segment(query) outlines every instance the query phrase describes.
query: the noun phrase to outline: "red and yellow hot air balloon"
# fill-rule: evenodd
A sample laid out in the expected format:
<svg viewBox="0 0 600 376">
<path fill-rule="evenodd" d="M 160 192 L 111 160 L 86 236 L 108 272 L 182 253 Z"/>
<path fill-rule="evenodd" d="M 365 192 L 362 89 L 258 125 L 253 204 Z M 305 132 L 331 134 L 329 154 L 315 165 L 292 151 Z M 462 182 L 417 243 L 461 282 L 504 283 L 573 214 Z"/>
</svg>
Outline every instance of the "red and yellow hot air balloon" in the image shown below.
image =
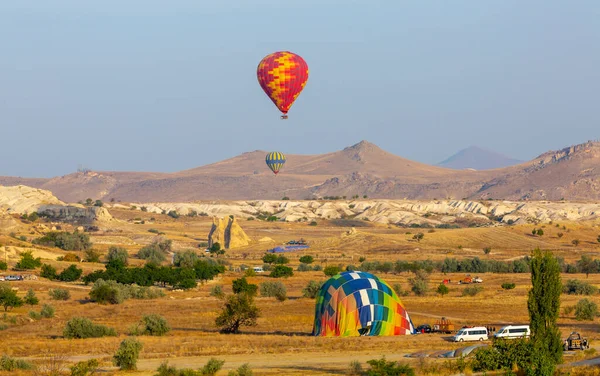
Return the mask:
<svg viewBox="0 0 600 376">
<path fill-rule="evenodd" d="M 282 119 L 287 119 L 287 113 L 294 102 L 305 86 L 308 79 L 308 66 L 302 57 L 289 51 L 280 51 L 268 55 L 262 59 L 257 68 L 257 77 L 260 85 L 265 92 L 283 114 Z"/>
</svg>

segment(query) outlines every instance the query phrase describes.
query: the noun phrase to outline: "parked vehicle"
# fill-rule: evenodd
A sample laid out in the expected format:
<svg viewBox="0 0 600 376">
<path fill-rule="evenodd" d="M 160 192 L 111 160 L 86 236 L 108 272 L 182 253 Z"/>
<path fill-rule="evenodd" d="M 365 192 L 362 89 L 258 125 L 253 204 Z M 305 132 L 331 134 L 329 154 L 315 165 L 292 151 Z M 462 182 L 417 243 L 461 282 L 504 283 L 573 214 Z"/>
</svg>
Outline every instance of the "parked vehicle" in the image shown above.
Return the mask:
<svg viewBox="0 0 600 376">
<path fill-rule="evenodd" d="M 417 333 L 431 333 L 432 331 L 432 329 L 430 325 L 428 324 L 424 324 L 419 326 L 415 329 Z"/>
<path fill-rule="evenodd" d="M 9 276 L 5 276 L 5 280 L 8 281 L 18 281 L 23 280 L 23 277 L 20 275 L 7 275 Z"/>
<path fill-rule="evenodd" d="M 472 279 L 472 282 L 475 283 L 482 283 L 483 281 L 480 277 L 476 277 Z"/>
<path fill-rule="evenodd" d="M 483 341 L 488 339 L 488 332 L 486 327 L 465 327 L 467 328 L 462 328 L 457 332 L 453 338 L 453 342 L 474 341 Z"/>
<path fill-rule="evenodd" d="M 531 333 L 529 325 L 509 325 L 501 328 L 494 334 L 494 338 L 503 338 L 507 339 L 516 338 L 528 338 Z"/>
<path fill-rule="evenodd" d="M 564 343 L 563 347 L 565 351 L 574 350 L 578 350 L 578 349 L 582 350 L 590 348 L 588 340 L 584 338 L 577 332 L 572 332 L 569 336 L 564 342 Z"/>
<path fill-rule="evenodd" d="M 253 267 L 254 272 L 257 273 L 264 273 L 263 267 L 259 266 L 257 267 Z"/>
<path fill-rule="evenodd" d="M 437 332 L 449 334 L 453 332 L 454 330 L 454 324 L 449 320 L 444 317 L 441 318 L 434 323 L 432 331 Z"/>
<path fill-rule="evenodd" d="M 467 275 L 466 277 L 460 280 L 459 280 L 458 284 L 468 284 L 473 283 L 473 279 L 469 276 L 471 275 Z"/>
</svg>

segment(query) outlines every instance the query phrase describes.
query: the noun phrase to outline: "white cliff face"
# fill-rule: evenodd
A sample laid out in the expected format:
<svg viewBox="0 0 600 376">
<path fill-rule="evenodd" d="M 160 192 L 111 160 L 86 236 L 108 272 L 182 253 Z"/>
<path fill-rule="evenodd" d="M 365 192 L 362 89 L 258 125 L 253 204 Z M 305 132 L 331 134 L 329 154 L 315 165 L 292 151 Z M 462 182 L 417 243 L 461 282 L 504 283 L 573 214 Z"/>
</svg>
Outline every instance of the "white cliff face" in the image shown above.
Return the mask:
<svg viewBox="0 0 600 376">
<path fill-rule="evenodd" d="M 221 217 L 231 215 L 240 218 L 255 217 L 259 215 L 275 215 L 281 220 L 292 222 L 302 220 L 353 218 L 377 223 L 410 225 L 415 224 L 437 224 L 454 222 L 457 218 L 500 221 L 507 223 L 545 222 L 567 220 L 571 221 L 600 219 L 600 203 L 538 202 L 488 201 L 441 200 L 418 201 L 414 200 L 350 200 L 328 201 L 323 200 L 289 201 L 261 200 L 256 201 L 207 202 L 195 203 L 135 203 L 138 210 L 144 206 L 148 212 L 176 211 L 182 216 L 194 211 L 199 214 Z"/>
<path fill-rule="evenodd" d="M 56 198 L 50 191 L 19 185 L 17 186 L 9 186 L 11 187 L 0 186 L 0 209 L 3 209 L 10 213 L 14 213 L 19 214 L 36 212 L 41 205 L 64 205 L 64 203 Z"/>
</svg>

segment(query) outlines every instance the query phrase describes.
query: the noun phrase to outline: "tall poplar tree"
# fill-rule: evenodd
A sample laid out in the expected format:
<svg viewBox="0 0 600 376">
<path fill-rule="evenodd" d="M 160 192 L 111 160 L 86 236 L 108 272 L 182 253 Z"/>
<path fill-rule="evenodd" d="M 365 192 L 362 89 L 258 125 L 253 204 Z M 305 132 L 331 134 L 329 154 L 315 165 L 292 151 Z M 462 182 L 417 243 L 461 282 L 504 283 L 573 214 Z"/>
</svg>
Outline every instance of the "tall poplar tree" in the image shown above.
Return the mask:
<svg viewBox="0 0 600 376">
<path fill-rule="evenodd" d="M 531 272 L 532 286 L 528 298 L 528 304 L 533 352 L 532 357 L 532 369 L 529 370 L 528 374 L 541 376 L 552 375 L 557 364 L 562 363 L 562 345 L 561 336 L 557 324 L 559 314 L 562 286 L 560 274 L 560 266 L 557 260 L 549 250 L 542 252 L 539 248 L 533 251 L 531 261 Z"/>
</svg>

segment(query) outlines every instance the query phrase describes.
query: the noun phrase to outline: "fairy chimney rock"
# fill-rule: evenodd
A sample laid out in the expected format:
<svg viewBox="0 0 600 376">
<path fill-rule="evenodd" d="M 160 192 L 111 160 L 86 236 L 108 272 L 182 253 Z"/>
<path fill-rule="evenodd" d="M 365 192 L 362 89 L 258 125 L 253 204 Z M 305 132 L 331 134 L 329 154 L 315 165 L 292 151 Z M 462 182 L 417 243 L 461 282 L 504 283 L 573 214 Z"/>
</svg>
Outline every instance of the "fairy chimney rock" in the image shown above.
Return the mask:
<svg viewBox="0 0 600 376">
<path fill-rule="evenodd" d="M 208 246 L 211 247 L 215 242 L 221 244 L 221 247 L 227 249 L 240 247 L 248 245 L 251 240 L 234 218 L 230 217 L 227 220 L 222 218 L 213 217 L 213 223 L 208 236 Z"/>
</svg>

